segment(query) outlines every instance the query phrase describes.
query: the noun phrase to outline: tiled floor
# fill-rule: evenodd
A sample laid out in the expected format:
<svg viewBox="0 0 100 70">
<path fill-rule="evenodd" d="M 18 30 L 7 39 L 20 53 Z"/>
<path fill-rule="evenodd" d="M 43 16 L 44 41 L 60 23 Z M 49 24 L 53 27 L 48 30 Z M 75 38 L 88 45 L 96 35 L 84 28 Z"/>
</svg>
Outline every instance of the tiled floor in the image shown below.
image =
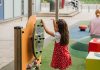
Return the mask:
<svg viewBox="0 0 100 70">
<path fill-rule="evenodd" d="M 27 19 L 28 18 L 23 18 L 23 21 L 20 20 L 22 19 L 20 19 L 13 21 L 5 23 L 0 23 L 0 69 L 8 64 L 14 60 L 14 27 L 17 26 L 22 26 L 26 25 Z"/>
</svg>

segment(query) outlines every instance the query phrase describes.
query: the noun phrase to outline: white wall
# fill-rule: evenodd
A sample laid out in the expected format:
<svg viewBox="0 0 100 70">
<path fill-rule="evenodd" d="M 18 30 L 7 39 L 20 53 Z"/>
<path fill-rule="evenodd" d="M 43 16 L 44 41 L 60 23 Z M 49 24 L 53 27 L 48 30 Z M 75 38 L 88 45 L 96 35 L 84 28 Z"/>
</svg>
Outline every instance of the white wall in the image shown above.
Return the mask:
<svg viewBox="0 0 100 70">
<path fill-rule="evenodd" d="M 35 6 L 36 0 L 32 0 L 33 5 L 32 6 L 32 12 L 35 12 Z"/>
<path fill-rule="evenodd" d="M 4 0 L 4 19 L 14 18 L 13 17 L 13 0 Z"/>
<path fill-rule="evenodd" d="M 28 15 L 28 0 L 24 0 L 24 15 Z"/>
<path fill-rule="evenodd" d="M 50 3 L 41 3 L 41 12 L 50 12 Z"/>
<path fill-rule="evenodd" d="M 36 0 L 36 9 L 35 7 L 36 12 L 40 12 L 41 10 L 41 0 Z"/>
<path fill-rule="evenodd" d="M 22 11 L 21 8 L 22 10 L 22 5 L 21 0 L 14 0 L 14 17 L 18 17 L 21 16 Z"/>
</svg>

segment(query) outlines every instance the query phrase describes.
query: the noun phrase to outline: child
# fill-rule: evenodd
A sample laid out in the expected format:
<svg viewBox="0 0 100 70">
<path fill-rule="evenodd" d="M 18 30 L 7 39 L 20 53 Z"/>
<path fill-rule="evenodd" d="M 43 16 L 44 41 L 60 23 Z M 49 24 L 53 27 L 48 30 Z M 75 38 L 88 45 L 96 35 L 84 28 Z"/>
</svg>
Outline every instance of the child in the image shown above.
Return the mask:
<svg viewBox="0 0 100 70">
<path fill-rule="evenodd" d="M 90 32 L 91 36 L 97 35 L 95 36 L 100 36 L 100 30 L 99 32 L 100 26 L 100 10 L 98 8 L 95 12 L 96 17 L 95 18 L 91 20 L 90 27 Z"/>
<path fill-rule="evenodd" d="M 66 68 L 67 68 L 71 65 L 72 61 L 71 63 L 71 58 L 70 54 L 68 50 L 69 38 L 69 34 L 68 27 L 66 23 L 63 19 L 59 19 L 56 23 L 53 19 L 53 22 L 55 33 L 54 33 L 50 31 L 49 32 L 49 28 L 48 30 L 43 21 L 44 20 L 41 21 L 44 27 L 44 29 L 46 32 L 47 33 L 52 36 L 55 37 L 55 44 L 54 47 L 55 45 L 54 50 L 51 63 L 51 67 L 55 68 L 53 69 L 66 70 Z"/>
</svg>

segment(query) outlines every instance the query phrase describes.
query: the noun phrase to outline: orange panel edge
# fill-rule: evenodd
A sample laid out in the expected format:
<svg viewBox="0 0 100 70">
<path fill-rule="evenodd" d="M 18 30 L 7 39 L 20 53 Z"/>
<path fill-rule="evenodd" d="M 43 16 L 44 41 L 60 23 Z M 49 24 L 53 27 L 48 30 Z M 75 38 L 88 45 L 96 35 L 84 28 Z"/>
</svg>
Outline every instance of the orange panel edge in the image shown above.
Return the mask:
<svg viewBox="0 0 100 70">
<path fill-rule="evenodd" d="M 31 16 L 28 21 L 25 28 L 23 30 L 24 33 L 22 35 L 22 70 L 26 70 L 27 64 L 31 62 L 31 61 L 35 59 L 34 54 L 33 56 L 32 45 L 32 38 L 31 40 L 33 30 L 34 28 L 34 26 L 36 22 L 36 16 Z"/>
</svg>

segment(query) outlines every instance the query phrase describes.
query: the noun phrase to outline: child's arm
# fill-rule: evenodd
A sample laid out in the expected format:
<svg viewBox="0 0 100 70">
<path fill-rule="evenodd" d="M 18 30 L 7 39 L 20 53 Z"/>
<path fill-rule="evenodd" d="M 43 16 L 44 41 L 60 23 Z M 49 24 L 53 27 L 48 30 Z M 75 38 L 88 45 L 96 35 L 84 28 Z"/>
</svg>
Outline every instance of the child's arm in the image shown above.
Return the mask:
<svg viewBox="0 0 100 70">
<path fill-rule="evenodd" d="M 48 34 L 54 37 L 54 33 L 51 31 L 49 31 L 49 30 L 44 23 L 42 19 L 41 21 L 42 25 L 43 23 L 44 29 L 46 32 Z"/>
<path fill-rule="evenodd" d="M 54 31 L 57 32 L 58 31 L 57 27 L 58 28 L 55 20 L 53 19 Z"/>
</svg>

